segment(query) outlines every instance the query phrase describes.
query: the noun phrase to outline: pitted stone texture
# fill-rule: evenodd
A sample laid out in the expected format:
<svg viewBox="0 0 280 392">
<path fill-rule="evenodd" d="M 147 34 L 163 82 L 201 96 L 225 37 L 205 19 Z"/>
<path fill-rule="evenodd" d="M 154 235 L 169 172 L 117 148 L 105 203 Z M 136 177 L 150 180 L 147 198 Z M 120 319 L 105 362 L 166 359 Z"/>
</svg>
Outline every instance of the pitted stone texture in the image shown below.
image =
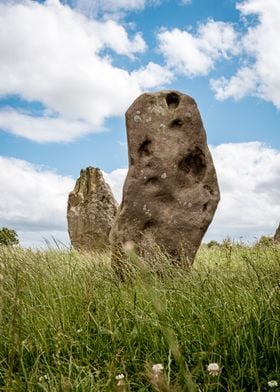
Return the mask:
<svg viewBox="0 0 280 392">
<path fill-rule="evenodd" d="M 127 243 L 134 243 L 136 248 L 143 254 L 148 250 L 147 244 L 152 240 L 169 254 L 175 263 L 183 263 L 184 259 L 191 265 L 203 237 L 213 217 L 219 201 L 219 189 L 215 170 L 206 140 L 206 135 L 197 105 L 193 98 L 175 91 L 162 91 L 158 93 L 143 94 L 131 105 L 126 114 L 126 119 L 129 155 L 129 169 L 124 186 L 122 203 L 110 235 L 113 248 L 125 248 Z"/>
<path fill-rule="evenodd" d="M 276 230 L 274 237 L 274 241 L 278 243 L 280 243 L 280 223 L 278 227 Z"/>
<path fill-rule="evenodd" d="M 75 249 L 87 251 L 100 250 L 109 246 L 109 235 L 117 210 L 117 204 L 109 186 L 104 179 L 101 170 L 97 168 L 89 167 L 80 171 L 80 176 L 76 182 L 74 190 L 69 194 L 67 211 L 68 229 L 71 243 Z"/>
</svg>

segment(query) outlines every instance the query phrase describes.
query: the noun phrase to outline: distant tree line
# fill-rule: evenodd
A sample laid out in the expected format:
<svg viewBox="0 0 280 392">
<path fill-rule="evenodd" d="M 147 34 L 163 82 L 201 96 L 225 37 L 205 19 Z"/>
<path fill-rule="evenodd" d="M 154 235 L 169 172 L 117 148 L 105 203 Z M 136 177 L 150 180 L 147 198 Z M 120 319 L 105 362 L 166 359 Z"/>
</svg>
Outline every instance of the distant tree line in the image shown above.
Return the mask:
<svg viewBox="0 0 280 392">
<path fill-rule="evenodd" d="M 0 230 L 0 245 L 5 245 L 10 246 L 19 244 L 18 236 L 15 230 L 7 228 L 8 227 L 2 227 Z"/>
</svg>

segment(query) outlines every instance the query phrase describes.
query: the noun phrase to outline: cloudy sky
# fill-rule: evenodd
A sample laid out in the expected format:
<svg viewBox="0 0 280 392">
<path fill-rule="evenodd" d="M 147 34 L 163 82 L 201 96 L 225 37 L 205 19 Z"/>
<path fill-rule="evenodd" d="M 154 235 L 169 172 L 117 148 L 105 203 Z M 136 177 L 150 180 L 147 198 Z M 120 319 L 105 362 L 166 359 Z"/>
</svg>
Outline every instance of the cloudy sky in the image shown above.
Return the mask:
<svg viewBox="0 0 280 392">
<path fill-rule="evenodd" d="M 262 234 L 273 235 L 280 218 L 280 66 L 280 0 L 57 0 L 35 1 L 27 0 L 0 0 L 0 227 L 7 226 L 16 230 L 23 246 L 42 246 L 45 239 L 53 238 L 68 244 L 66 213 L 67 198 L 82 167 L 94 166 L 102 169 L 116 196 L 119 201 L 128 164 L 124 112 L 141 92 L 165 89 L 176 89 L 194 97 L 200 109 L 217 172 L 221 190 L 221 201 L 213 222 L 205 238 L 220 240 L 228 236 L 237 240 L 253 241 Z"/>
</svg>

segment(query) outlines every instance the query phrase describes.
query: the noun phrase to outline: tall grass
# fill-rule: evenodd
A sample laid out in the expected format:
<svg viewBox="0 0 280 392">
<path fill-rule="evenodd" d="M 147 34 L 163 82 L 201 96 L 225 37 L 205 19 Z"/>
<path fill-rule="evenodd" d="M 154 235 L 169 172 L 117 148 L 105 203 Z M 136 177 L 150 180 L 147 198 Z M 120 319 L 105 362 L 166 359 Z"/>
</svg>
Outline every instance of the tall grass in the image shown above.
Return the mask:
<svg viewBox="0 0 280 392">
<path fill-rule="evenodd" d="M 35 251 L 2 247 L 0 253 L 0 391 L 97 391 L 266 391 L 270 389 L 267 381 L 276 380 L 280 385 L 279 368 L 279 313 L 280 247 L 275 245 L 254 247 L 224 245 L 220 247 L 201 247 L 194 265 L 189 271 L 170 266 L 164 255 L 159 255 L 149 264 L 161 264 L 160 272 L 154 273 L 135 257 L 130 259 L 135 265 L 135 273 L 129 280 L 122 282 L 116 279 L 110 265 L 109 254 L 80 254 L 76 252 L 59 250 Z M 217 363 L 221 369 L 215 377 L 206 370 L 209 363 Z M 159 363 L 164 366 L 164 371 L 157 374 L 153 372 L 152 366 Z M 119 374 L 125 375 L 120 382 L 114 378 Z"/>
</svg>

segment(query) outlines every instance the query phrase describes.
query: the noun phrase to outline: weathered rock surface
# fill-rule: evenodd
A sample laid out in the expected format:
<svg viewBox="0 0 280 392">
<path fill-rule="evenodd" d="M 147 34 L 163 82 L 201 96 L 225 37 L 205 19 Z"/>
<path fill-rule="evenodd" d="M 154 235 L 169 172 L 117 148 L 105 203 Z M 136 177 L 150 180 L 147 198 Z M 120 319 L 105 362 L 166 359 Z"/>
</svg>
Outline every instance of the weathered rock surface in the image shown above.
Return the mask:
<svg viewBox="0 0 280 392">
<path fill-rule="evenodd" d="M 104 179 L 101 170 L 97 168 L 89 167 L 80 171 L 80 177 L 77 179 L 74 190 L 69 194 L 67 212 L 68 230 L 71 242 L 74 248 L 87 251 L 100 250 L 109 246 L 109 235 L 117 210 L 117 204 L 109 186 Z"/>
<path fill-rule="evenodd" d="M 143 254 L 148 254 L 148 244 L 153 241 L 169 254 L 174 263 L 193 263 L 194 258 L 203 237 L 213 217 L 219 201 L 219 189 L 215 170 L 206 140 L 206 135 L 197 105 L 193 98 L 175 91 L 162 91 L 157 93 L 145 94 L 136 99 L 126 113 L 126 119 L 129 155 L 129 169 L 124 186 L 122 203 L 110 235 L 111 241 L 115 249 L 125 249 L 134 246 Z"/>
<path fill-rule="evenodd" d="M 280 223 L 278 227 L 279 228 L 277 228 L 274 236 L 274 240 L 275 242 L 279 242 L 280 244 Z"/>
</svg>

